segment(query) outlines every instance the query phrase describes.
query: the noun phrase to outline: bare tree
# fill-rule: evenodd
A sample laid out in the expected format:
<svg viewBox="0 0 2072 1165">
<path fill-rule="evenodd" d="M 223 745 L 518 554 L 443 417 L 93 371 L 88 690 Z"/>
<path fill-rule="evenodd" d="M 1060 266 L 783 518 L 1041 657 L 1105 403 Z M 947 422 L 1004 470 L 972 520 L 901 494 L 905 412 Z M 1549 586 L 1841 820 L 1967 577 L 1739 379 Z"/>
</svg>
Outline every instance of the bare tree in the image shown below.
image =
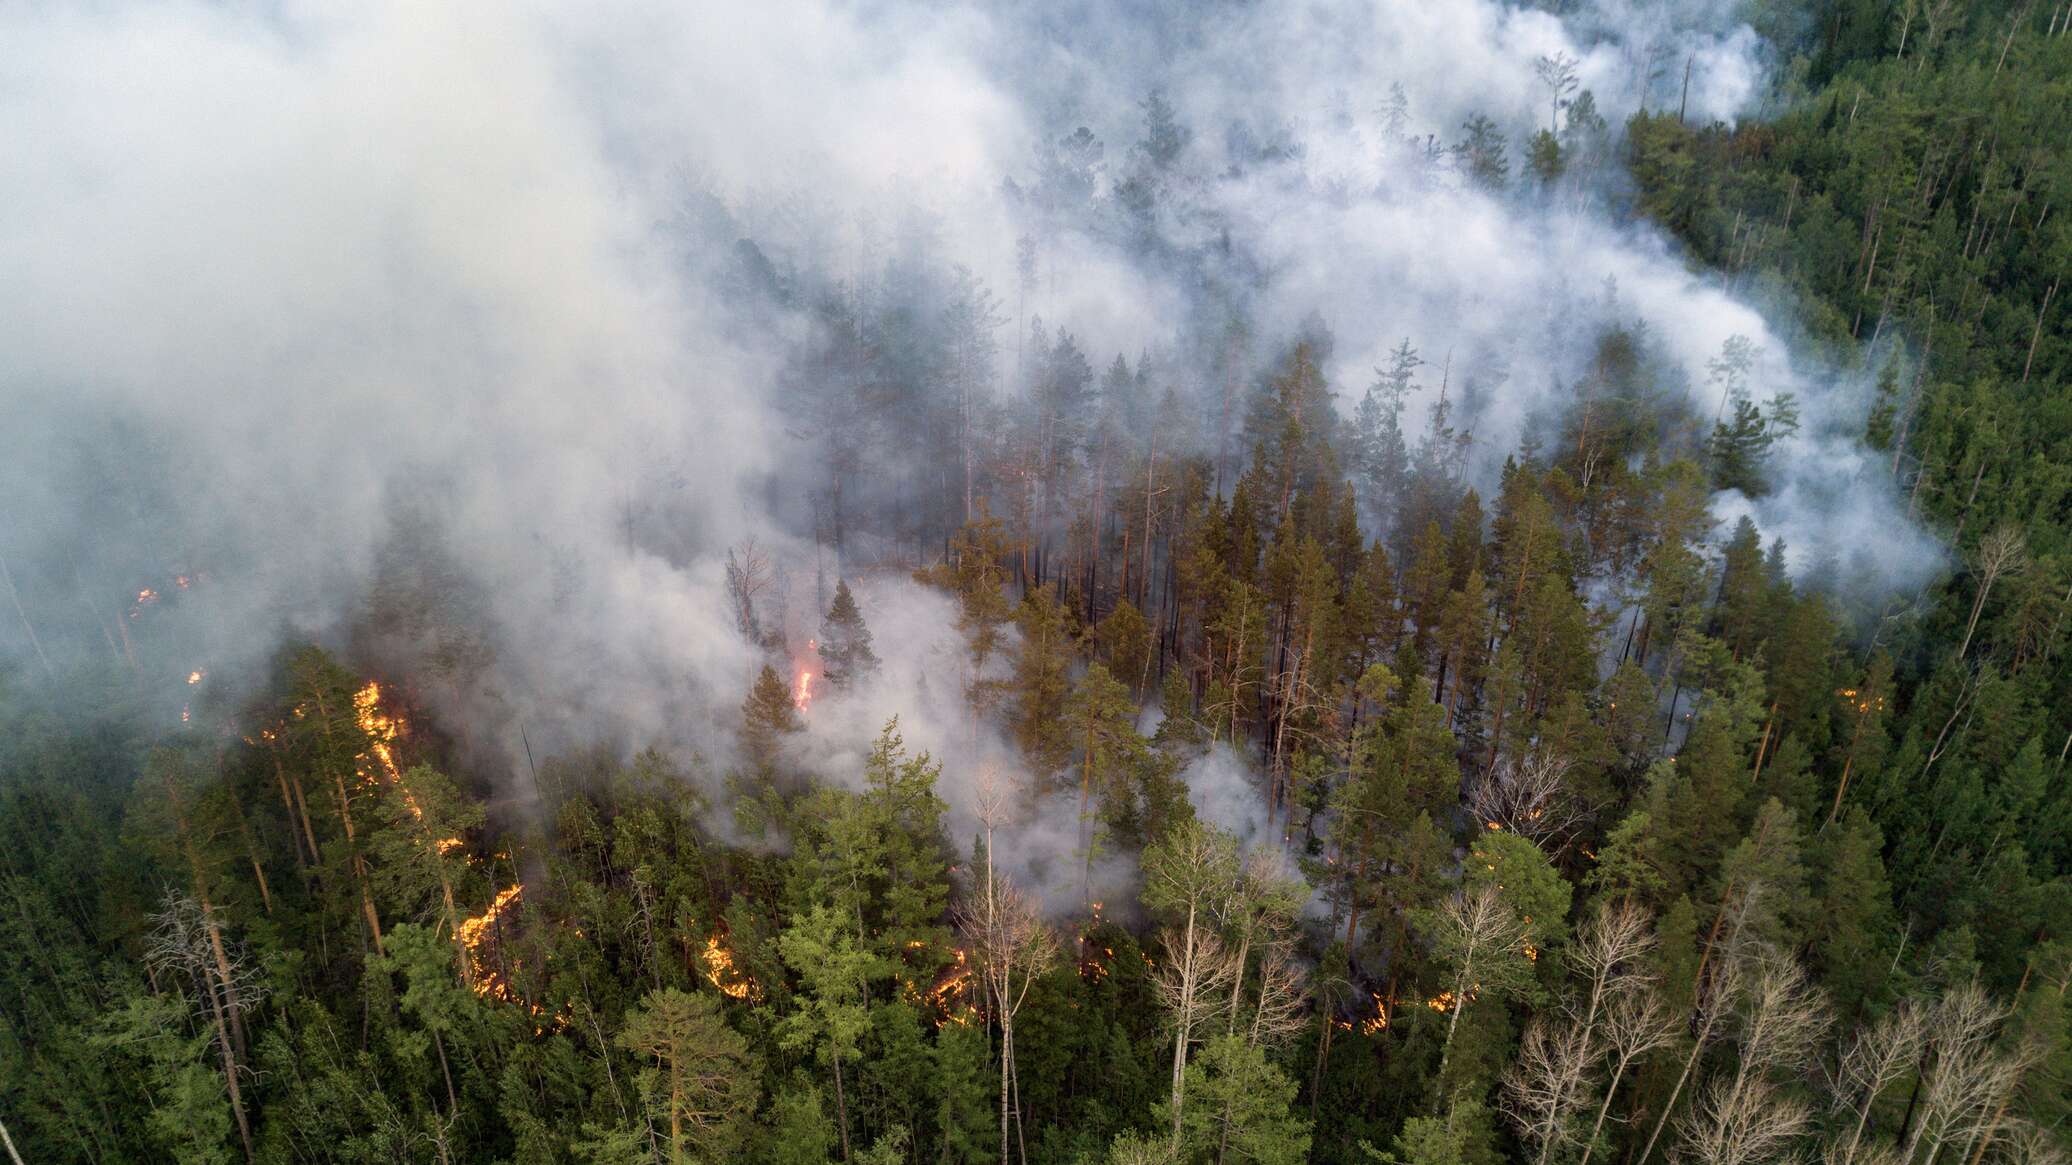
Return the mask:
<svg viewBox="0 0 2072 1165">
<path fill-rule="evenodd" d="M 1179 824 L 1147 848 L 1143 857 L 1145 905 L 1174 919 L 1159 935 L 1164 954 L 1154 982 L 1174 1029 L 1170 1110 L 1174 1144 L 1180 1137 L 1186 1051 L 1200 1025 L 1222 1007 L 1235 967 L 1209 922 L 1229 896 L 1239 877 L 1235 841 L 1228 833 L 1191 819 Z"/>
<path fill-rule="evenodd" d="M 1550 56 L 1539 57 L 1534 64 L 1535 77 L 1549 90 L 1551 107 L 1549 133 L 1560 133 L 1559 113 L 1579 84 L 1576 60 L 1558 52 Z"/>
<path fill-rule="evenodd" d="M 1878 1020 L 1873 1026 L 1860 1030 L 1839 1059 L 1833 1094 L 1834 1107 L 1854 1114 L 1848 1140 L 1830 1146 L 1828 1157 L 1839 1165 L 1852 1165 L 1857 1161 L 1873 1105 L 1885 1091 L 1909 1073 L 1922 1054 L 1925 1031 L 1924 1009 L 1907 999 Z"/>
<path fill-rule="evenodd" d="M 4 1122 L 0 1122 L 0 1147 L 4 1147 L 12 1165 L 25 1165 L 6 1129 Z"/>
<path fill-rule="evenodd" d="M 755 602 L 774 584 L 774 571 L 769 555 L 752 536 L 739 545 L 728 549 L 725 574 L 728 596 L 738 631 L 752 643 L 759 646 L 765 645 L 766 637 Z"/>
<path fill-rule="evenodd" d="M 1821 1040 L 1833 1020 L 1826 1003 L 1798 963 L 1782 953 L 1764 951 L 1754 975 L 1739 1034 L 1739 1054 L 1736 1076 L 1745 1079 L 1763 1071 L 1788 1070 L 1803 1065 L 1814 1046 Z"/>
<path fill-rule="evenodd" d="M 1237 879 L 1215 908 L 1228 940 L 1237 944 L 1233 957 L 1235 966 L 1228 1011 L 1229 1030 L 1234 1033 L 1242 1021 L 1242 992 L 1253 945 L 1276 940 L 1288 931 L 1305 897 L 1306 888 L 1291 868 L 1284 853 L 1274 846 L 1259 846 L 1246 853 Z"/>
<path fill-rule="evenodd" d="M 2008 1144 L 2005 1154 L 2007 1159 L 2017 1165 L 2065 1165 L 2072 1160 L 2059 1145 L 2059 1137 L 2055 1130 L 2036 1126 L 2027 1122 L 2020 1122 L 2005 1133 Z M 1972 1158 L 1974 1165 L 1979 1158 Z"/>
<path fill-rule="evenodd" d="M 1625 996 L 1647 993 L 1652 979 L 1640 961 L 1655 945 L 1645 911 L 1630 903 L 1603 905 L 1578 934 L 1568 953 L 1568 964 L 1582 982 L 1582 992 L 1567 999 L 1559 1018 L 1542 1016 L 1526 1033 L 1519 1059 L 1505 1081 L 1505 1108 L 1529 1145 L 1537 1145 L 1536 1163 L 1544 1165 L 1555 1148 L 1573 1142 L 1578 1109 L 1586 1104 L 1606 1047 L 1605 1023 L 1608 1005 Z M 1593 1141 L 1602 1120 L 1603 1107 L 1591 1135 Z"/>
<path fill-rule="evenodd" d="M 1743 966 L 1730 941 L 1728 957 L 1715 960 L 1709 976 L 1701 975 L 1696 1005 L 1690 1024 L 1690 1047 L 1678 1076 L 1636 1164 L 1645 1165 L 1675 1110 L 1676 1103 L 1703 1053 L 1724 1033 L 1724 1020 L 1730 1015 L 1744 988 Z"/>
<path fill-rule="evenodd" d="M 1175 1032 L 1170 1107 L 1174 1144 L 1179 1143 L 1184 1087 L 1186 1051 L 1196 1032 L 1227 1005 L 1223 992 L 1236 973 L 1236 964 L 1231 954 L 1209 926 L 1165 927 L 1159 934 L 1162 957 L 1152 979 L 1155 990 Z"/>
<path fill-rule="evenodd" d="M 1439 912 L 1440 924 L 1437 935 L 1441 956 L 1453 966 L 1454 975 L 1448 1024 L 1442 1046 L 1439 1076 L 1444 1077 L 1459 1019 L 1470 997 L 1490 969 L 1499 964 L 1501 956 L 1518 949 L 1528 937 L 1528 926 L 1503 899 L 1497 885 L 1487 884 L 1473 890 L 1462 890 L 1444 903 Z"/>
<path fill-rule="evenodd" d="M 1566 777 L 1571 762 L 1548 753 L 1505 759 L 1473 785 L 1468 796 L 1469 809 L 1478 819 L 1524 835 L 1552 853 L 1558 850 L 1587 815 L 1568 787 Z"/>
<path fill-rule="evenodd" d="M 1057 955 L 1056 940 L 1031 903 L 1014 888 L 1005 872 L 997 870 L 993 858 L 995 828 L 1006 821 L 1005 796 L 992 780 L 982 780 L 977 799 L 978 814 L 985 832 L 985 879 L 979 903 L 964 912 L 963 926 L 977 952 L 978 968 L 995 1021 L 1000 1027 L 1000 1162 L 1007 1163 L 1010 1122 L 1019 1130 L 1019 1107 L 1011 1102 L 1014 1061 L 1015 1020 L 1033 982 L 1049 969 Z"/>
<path fill-rule="evenodd" d="M 235 1035 L 237 1011 L 254 1003 L 263 994 L 259 971 L 226 944 L 196 899 L 168 889 L 159 911 L 151 915 L 152 929 L 146 942 L 145 963 L 154 981 L 177 992 L 196 1012 L 205 1014 L 213 1045 L 218 1052 L 232 1110 L 248 1160 L 253 1156 L 253 1143 L 242 1094 L 239 1038 Z"/>
<path fill-rule="evenodd" d="M 1708 1165 L 1744 1165 L 1777 1159 L 1811 1124 L 1811 1111 L 1804 1103 L 1785 1097 L 1764 1078 L 1735 1081 L 1723 1077 L 1712 1080 L 1702 1093 L 1690 1117 L 1682 1126 L 1678 1152 L 1683 1159 Z"/>
<path fill-rule="evenodd" d="M 1535 1019 L 1523 1036 L 1517 1058 L 1503 1076 L 1503 1109 L 1517 1127 L 1524 1142 L 1535 1149 L 1534 1161 L 1543 1165 L 1556 1147 L 1573 1141 L 1575 1109 L 1586 1100 L 1597 1052 L 1588 1028 L 1542 1016 Z"/>
<path fill-rule="evenodd" d="M 2018 526 L 2003 525 L 1981 539 L 1978 554 L 1978 589 L 1958 656 L 1960 661 L 1964 658 L 1983 609 L 1992 588 L 2000 578 L 2017 576 L 2027 568 L 2026 538 Z"/>
<path fill-rule="evenodd" d="M 1741 1020 L 1734 1070 L 1714 1076 L 1679 1129 L 1679 1152 L 1684 1158 L 1710 1165 L 1740 1165 L 1773 1159 L 1812 1124 L 1811 1107 L 1778 1091 L 1769 1075 L 1802 1066 L 1830 1023 L 1825 1003 L 1796 962 L 1786 956 L 1765 950 L 1756 956 Z"/>
<path fill-rule="evenodd" d="M 1253 1012 L 1249 1041 L 1254 1047 L 1282 1045 L 1307 1025 L 1304 1013 L 1307 994 L 1306 978 L 1296 960 L 1292 942 L 1278 939 L 1267 947 L 1260 960 L 1258 1006 Z"/>
<path fill-rule="evenodd" d="M 1580 1022 L 1587 1029 L 1593 1029 L 1605 1004 L 1615 992 L 1644 989 L 1652 979 L 1640 962 L 1654 948 L 1656 941 L 1644 908 L 1630 902 L 1605 903 L 1580 931 L 1566 953 L 1570 968 L 1585 982 L 1584 1002 Z"/>
<path fill-rule="evenodd" d="M 1613 1069 L 1589 1135 L 1586 1139 L 1580 1165 L 1588 1165 L 1619 1084 L 1635 1061 L 1672 1044 L 1677 1036 L 1676 1024 L 1658 994 L 1649 987 L 1615 995 L 1606 1011 L 1603 1023 L 1604 1040 L 1612 1059 Z"/>
<path fill-rule="evenodd" d="M 1900 1147 L 1903 1158 L 1933 1160 L 1948 1144 L 1979 1139 L 1995 1129 L 2006 1113 L 2002 1102 L 2011 1096 L 2035 1058 L 2035 1046 L 2021 1043 L 2006 1049 L 1996 1047 L 2000 1028 L 2009 1011 L 1971 983 L 1948 992 L 1929 1016 L 1927 1038 L 1934 1054 L 1919 1083 L 1919 1114 Z"/>
</svg>

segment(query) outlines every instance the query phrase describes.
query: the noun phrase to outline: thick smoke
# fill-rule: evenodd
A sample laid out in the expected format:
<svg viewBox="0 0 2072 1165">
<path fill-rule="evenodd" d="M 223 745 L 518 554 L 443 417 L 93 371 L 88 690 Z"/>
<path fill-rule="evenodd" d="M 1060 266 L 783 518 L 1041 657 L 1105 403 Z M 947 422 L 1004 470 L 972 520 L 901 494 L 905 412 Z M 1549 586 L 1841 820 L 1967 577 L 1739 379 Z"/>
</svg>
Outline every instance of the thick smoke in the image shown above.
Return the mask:
<svg viewBox="0 0 2072 1165">
<path fill-rule="evenodd" d="M 1642 106 L 1731 121 L 1767 99 L 1762 41 L 1723 6 L 1601 3 L 1565 17 L 1490 2 L 1173 6 L 1124 15 L 1106 5 L 674 5 L 625 1 L 572 9 L 374 4 L 16 6 L 0 14 L 0 250 L 6 435 L 0 546 L 46 654 L 130 651 L 113 632 L 157 637 L 159 653 L 249 687 L 284 637 L 318 637 L 404 674 L 487 770 L 592 741 L 669 744 L 725 763 L 739 700 L 760 658 L 734 629 L 723 587 L 724 548 L 758 537 L 781 572 L 767 605 L 799 649 L 832 582 L 805 496 L 824 475 L 782 398 L 788 358 L 812 333 L 797 305 L 743 288 L 742 241 L 789 285 L 866 284 L 908 251 L 966 267 L 1019 314 L 1072 330 L 1097 366 L 1145 351 L 1183 392 L 1203 374 L 1202 339 L 1242 309 L 1266 349 L 1318 317 L 1337 339 L 1327 371 L 1347 407 L 1405 336 L 1427 359 L 1412 411 L 1482 369 L 1463 409 L 1482 476 L 1569 398 L 1596 326 L 1641 322 L 1687 377 L 1695 411 L 1710 418 L 1705 366 L 1731 335 L 1756 343 L 1756 393 L 1797 392 L 1807 424 L 1778 457 L 1779 489 L 1755 501 L 1723 495 L 1717 508 L 1787 540 L 1799 566 L 1829 557 L 1893 586 L 1916 584 L 1937 562 L 1855 444 L 1862 384 L 1795 355 L 1762 313 L 1691 269 L 1652 229 L 1614 224 L 1617 160 L 1545 197 L 1477 191 L 1444 152 L 1477 113 L 1509 135 L 1512 173 L 1524 170 L 1524 137 L 1555 117 L 1535 62 L 1564 56 L 1612 128 Z M 858 773 L 869 736 L 896 714 L 911 744 L 943 755 L 961 841 L 982 770 L 1014 779 L 1012 750 L 966 718 L 948 601 L 886 574 L 860 588 L 887 670 L 872 690 L 818 709 L 800 756 L 838 777 Z M 1126 243 L 1118 201 L 1154 90 L 1192 133 L 1171 164 L 1155 248 Z M 1090 213 L 1061 226 L 1039 170 L 1080 126 L 1105 145 L 1078 158 Z M 1195 769 L 1202 811 L 1242 825 L 1241 765 L 1214 754 Z M 20 685 L 38 683 L 36 652 L 14 619 L 0 639 Z M 195 578 L 191 593 L 129 619 L 138 590 Z M 1040 278 L 1020 293 L 1016 239 L 1040 242 Z M 1068 853 L 1076 838 L 1030 836 L 1031 853 Z M 1009 324 L 996 385 L 1012 392 Z M 1869 529 L 1883 536 L 1861 563 L 1852 546 Z M 1033 874 L 1061 894 L 1072 870 Z"/>
</svg>

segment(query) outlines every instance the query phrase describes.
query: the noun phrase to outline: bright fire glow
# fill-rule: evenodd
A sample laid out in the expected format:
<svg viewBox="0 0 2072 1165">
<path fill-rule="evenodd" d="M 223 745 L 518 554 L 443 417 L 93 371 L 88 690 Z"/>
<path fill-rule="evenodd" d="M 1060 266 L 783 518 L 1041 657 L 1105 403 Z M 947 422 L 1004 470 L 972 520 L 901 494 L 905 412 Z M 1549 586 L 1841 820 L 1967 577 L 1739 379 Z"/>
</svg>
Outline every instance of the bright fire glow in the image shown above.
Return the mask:
<svg viewBox="0 0 2072 1165">
<path fill-rule="evenodd" d="M 1375 1014 L 1360 1023 L 1360 1030 L 1363 1035 L 1375 1035 L 1387 1029 L 1389 1025 L 1386 1003 L 1378 993 L 1370 993 L 1375 1005 Z"/>
<path fill-rule="evenodd" d="M 195 669 L 190 672 L 186 682 L 190 685 L 198 685 L 206 674 L 205 669 Z"/>
<path fill-rule="evenodd" d="M 794 702 L 798 709 L 804 710 L 809 707 L 812 697 L 812 688 L 813 676 L 810 670 L 803 668 L 799 671 L 795 686 Z"/>
<path fill-rule="evenodd" d="M 969 1023 L 974 1009 L 968 1002 L 961 1002 L 974 977 L 965 949 L 955 949 L 955 962 L 942 975 L 927 995 L 927 1001 L 938 1010 L 944 1022 Z"/>
<path fill-rule="evenodd" d="M 413 793 L 404 782 L 394 751 L 394 743 L 404 732 L 405 726 L 401 718 L 384 712 L 380 706 L 381 689 L 378 682 L 370 681 L 354 695 L 357 723 L 369 740 L 372 753 L 379 766 L 379 777 L 369 774 L 366 778 L 371 782 L 384 777 L 386 783 L 399 791 L 406 807 L 415 820 L 422 822 L 425 816 Z M 448 837 L 433 841 L 434 848 L 443 855 L 463 845 L 459 837 Z"/>
<path fill-rule="evenodd" d="M 487 959 L 486 942 L 492 935 L 501 912 L 520 898 L 523 884 L 515 884 L 508 889 L 501 891 L 482 914 L 463 920 L 459 925 L 458 938 L 467 956 L 475 990 L 479 994 L 507 1000 L 513 998 L 510 988 Z"/>
<path fill-rule="evenodd" d="M 717 935 L 708 938 L 703 955 L 708 980 L 725 995 L 733 999 L 755 1001 L 762 995 L 759 986 L 736 966 L 732 953 L 722 943 Z"/>
<path fill-rule="evenodd" d="M 370 681 L 354 695 L 354 701 L 358 725 L 367 736 L 374 755 L 379 762 L 383 772 L 391 782 L 397 781 L 400 775 L 394 758 L 392 744 L 402 733 L 402 726 L 399 720 L 382 712 L 379 705 L 381 691 L 378 682 Z"/>
</svg>

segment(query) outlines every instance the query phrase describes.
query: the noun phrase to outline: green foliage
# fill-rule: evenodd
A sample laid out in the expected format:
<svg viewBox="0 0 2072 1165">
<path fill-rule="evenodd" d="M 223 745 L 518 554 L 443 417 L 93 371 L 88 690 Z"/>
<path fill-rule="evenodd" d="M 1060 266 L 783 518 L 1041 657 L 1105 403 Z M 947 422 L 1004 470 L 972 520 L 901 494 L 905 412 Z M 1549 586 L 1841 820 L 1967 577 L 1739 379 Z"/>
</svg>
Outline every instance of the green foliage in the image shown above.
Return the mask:
<svg viewBox="0 0 2072 1165">
<path fill-rule="evenodd" d="M 820 628 L 816 646 L 823 668 L 822 674 L 827 683 L 839 691 L 844 691 L 876 674 L 880 661 L 872 649 L 872 638 L 845 579 L 838 581 L 835 595 Z"/>
<path fill-rule="evenodd" d="M 1307 1159 L 1310 1142 L 1308 1121 L 1293 1111 L 1297 1085 L 1267 1059 L 1262 1050 L 1231 1034 L 1210 1038 L 1187 1066 L 1187 1104 L 1183 1110 L 1179 1160 L 1191 1162 L 1234 1161 L 1270 1165 L 1297 1165 Z"/>
</svg>

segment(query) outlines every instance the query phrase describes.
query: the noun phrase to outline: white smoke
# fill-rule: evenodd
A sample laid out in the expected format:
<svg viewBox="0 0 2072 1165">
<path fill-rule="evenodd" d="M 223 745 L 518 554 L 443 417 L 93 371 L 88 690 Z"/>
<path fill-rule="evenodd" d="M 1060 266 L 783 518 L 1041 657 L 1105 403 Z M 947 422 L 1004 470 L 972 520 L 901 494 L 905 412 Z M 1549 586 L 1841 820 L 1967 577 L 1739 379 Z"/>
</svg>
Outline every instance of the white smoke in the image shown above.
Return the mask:
<svg viewBox="0 0 2072 1165">
<path fill-rule="evenodd" d="M 1026 180 L 1041 145 L 1085 123 L 1107 142 L 1101 178 L 1122 176 L 1145 93 L 1163 87 L 1193 132 L 1166 227 L 1195 255 L 1234 249 L 1258 267 L 1242 284 L 1265 337 L 1320 312 L 1338 338 L 1331 378 L 1353 400 L 1383 352 L 1407 335 L 1436 365 L 1445 351 L 1501 353 L 1511 377 L 1476 420 L 1478 455 L 1493 465 L 1573 380 L 1589 321 L 1567 316 L 1607 281 L 1697 383 L 1726 337 L 1746 334 L 1767 352 L 1758 387 L 1799 393 L 1809 424 L 1784 450 L 1780 489 L 1744 507 L 1807 562 L 1883 531 L 1868 568 L 1896 585 L 1936 566 L 1850 438 L 1862 403 L 1840 376 L 1797 361 L 1764 315 L 1689 267 L 1652 229 L 1612 224 L 1595 196 L 1545 205 L 1468 190 L 1453 173 L 1412 174 L 1381 112 L 1391 81 L 1406 90 L 1409 135 L 1452 142 L 1471 111 L 1496 119 L 1521 170 L 1524 136 L 1552 116 L 1533 63 L 1566 55 L 1608 119 L 1684 101 L 1692 119 L 1735 119 L 1765 94 L 1761 41 L 1719 7 L 1605 1 L 1569 19 L 1483 0 L 1113 10 L 922 4 L 677 5 L 616 0 L 571 11 L 527 3 L 468 10 L 393 3 L 28 5 L 0 10 L 0 298 L 0 387 L 22 448 L 1 472 L 0 541 L 36 619 L 84 619 L 61 599 L 74 586 L 125 603 L 144 567 L 206 573 L 188 636 L 216 674 L 248 678 L 284 635 L 341 640 L 358 617 L 399 513 L 421 513 L 451 574 L 426 589 L 471 606 L 494 656 L 479 674 L 426 667 L 414 681 L 483 753 L 517 767 L 522 727 L 537 750 L 657 741 L 723 759 L 757 653 L 731 629 L 722 548 L 759 535 L 789 572 L 784 610 L 795 628 L 816 626 L 813 547 L 771 517 L 796 503 L 770 493 L 799 456 L 773 386 L 804 323 L 784 313 L 749 318 L 712 280 L 734 238 L 752 238 L 778 268 L 867 281 L 899 240 L 919 237 L 1008 297 L 1025 216 L 1000 183 Z M 941 759 L 961 845 L 979 770 L 1013 754 L 963 715 L 946 599 L 887 581 L 859 592 L 888 668 L 875 688 L 815 709 L 805 759 L 841 779 L 886 719 Z M 1081 336 L 1093 364 L 1177 343 L 1202 295 L 1183 264 L 1141 264 L 1096 231 L 1053 235 L 1030 311 Z M 1211 752 L 1188 776 L 1203 815 L 1251 830 L 1239 757 Z M 1031 853 L 1071 854 L 1079 823 L 1051 804 L 1020 825 Z M 1055 898 L 1078 877 L 1062 858 L 1030 874 Z M 1283 138 L 1302 147 L 1271 163 L 1246 146 Z M 118 489 L 96 460 L 127 461 Z M 31 667 L 10 627 L 4 649 Z"/>
</svg>

